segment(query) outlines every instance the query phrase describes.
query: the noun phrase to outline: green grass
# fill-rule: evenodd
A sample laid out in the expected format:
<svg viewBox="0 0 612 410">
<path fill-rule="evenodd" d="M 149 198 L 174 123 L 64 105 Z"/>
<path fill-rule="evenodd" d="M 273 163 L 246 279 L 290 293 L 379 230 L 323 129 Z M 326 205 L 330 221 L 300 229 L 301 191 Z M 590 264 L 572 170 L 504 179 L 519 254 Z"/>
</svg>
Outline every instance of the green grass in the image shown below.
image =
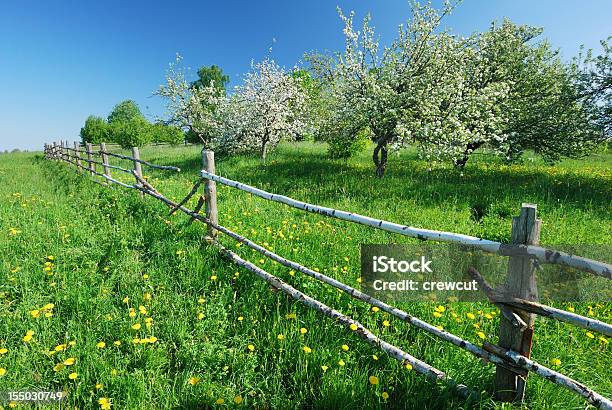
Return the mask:
<svg viewBox="0 0 612 410">
<path fill-rule="evenodd" d="M 112 398 L 113 408 L 145 408 L 259 407 L 259 408 L 499 408 L 487 392 L 480 400 L 467 402 L 442 383 L 435 385 L 363 342 L 340 326 L 271 289 L 260 279 L 220 257 L 217 251 L 204 243 L 205 226 L 187 223 L 185 215 L 168 216 L 168 209 L 151 198 L 96 184 L 88 177 L 78 176 L 72 166 L 43 160 L 40 154 L 0 154 L 0 389 L 67 389 L 70 407 L 99 409 L 98 398 Z M 534 202 L 544 223 L 540 240 L 544 244 L 611 244 L 612 154 L 595 154 L 583 160 L 567 160 L 551 168 L 529 157 L 523 165 L 504 165 L 488 157 L 475 156 L 462 173 L 441 165 L 431 170 L 411 150 L 391 158 L 387 176 L 376 180 L 367 152 L 349 161 L 330 161 L 319 144 L 282 145 L 264 166 L 253 156 L 217 159 L 218 174 L 302 200 L 419 227 L 459 232 L 509 242 L 511 217 L 518 214 L 522 202 Z M 359 277 L 359 243 L 413 243 L 415 240 L 306 213 L 218 185 L 220 222 L 278 253 L 356 286 Z M 235 244 L 222 239 L 233 250 L 300 289 L 365 324 L 378 335 L 478 391 L 490 391 L 495 370 L 465 352 Z M 553 367 L 609 397 L 612 396 L 609 344 L 587 337 L 585 330 L 538 318 L 532 358 L 549 366 L 553 357 L 562 363 Z M 489 341 L 497 341 L 498 314 L 487 320 L 487 314 L 498 311 L 492 305 L 444 302 L 400 304 L 408 312 L 479 344 L 477 323 Z M 181 174 L 144 169 L 153 185 L 169 197 L 180 200 L 194 184 L 200 164 L 199 147 L 148 147 L 141 150 L 141 158 L 183 168 Z M 531 408 L 585 408 L 583 399 L 532 374 L 528 383 L 527 404 Z M 593 316 L 608 322 L 612 320 L 612 303 L 590 304 Z M 72 356 L 76 363 L 54 372 L 54 365 Z M 441 318 L 433 317 L 435 305 L 442 303 L 447 309 Z M 155 343 L 133 344 L 132 339 L 155 337 Z M 589 304 L 574 304 L 577 313 L 588 314 Z M 43 305 L 54 303 L 51 317 L 44 317 Z M 44 270 L 49 255 L 54 257 L 51 271 Z M 29 329 L 35 333 L 29 343 L 22 339 Z M 66 344 L 66 350 L 50 354 L 57 345 Z M 367 378 L 376 374 L 380 381 L 376 387 Z M 241 396 L 241 405 L 234 404 L 234 397 Z M 305 354 L 302 347 L 310 346 L 312 353 Z"/>
</svg>

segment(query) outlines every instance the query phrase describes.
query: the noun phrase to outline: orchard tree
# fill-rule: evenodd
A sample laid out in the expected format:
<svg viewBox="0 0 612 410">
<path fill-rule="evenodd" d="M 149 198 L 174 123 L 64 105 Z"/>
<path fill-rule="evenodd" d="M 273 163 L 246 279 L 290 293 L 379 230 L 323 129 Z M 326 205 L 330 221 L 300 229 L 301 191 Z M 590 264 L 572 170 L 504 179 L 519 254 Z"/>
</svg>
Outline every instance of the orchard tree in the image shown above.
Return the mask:
<svg viewBox="0 0 612 410">
<path fill-rule="evenodd" d="M 180 128 L 195 136 L 206 145 L 210 144 L 211 136 L 216 135 L 221 126 L 222 115 L 221 110 L 226 100 L 225 91 L 210 81 L 208 85 L 194 86 L 186 79 L 185 70 L 180 66 L 182 59 L 178 54 L 176 60 L 171 64 L 166 74 L 166 82 L 154 93 L 165 99 L 168 119 L 166 123 Z"/>
<path fill-rule="evenodd" d="M 120 144 L 123 148 L 138 147 L 143 146 L 152 142 L 151 124 L 147 122 L 144 118 L 135 118 L 128 121 L 116 121 L 110 124 L 109 123 L 110 133 L 112 136 L 112 141 Z"/>
<path fill-rule="evenodd" d="M 259 63 L 252 65 L 252 70 L 246 74 L 243 84 L 235 89 L 235 93 L 229 98 L 225 102 L 219 110 L 222 114 L 222 122 L 221 131 L 214 144 L 220 149 L 229 152 L 259 152 L 261 159 L 265 162 L 267 154 L 270 150 L 275 148 L 282 139 L 293 140 L 303 135 L 307 130 L 305 122 L 305 97 L 296 78 L 276 64 L 273 60 L 266 59 Z"/>
<path fill-rule="evenodd" d="M 108 117 L 108 123 L 111 124 L 119 122 L 126 122 L 136 120 L 144 120 L 144 117 L 139 108 L 137 104 L 132 100 L 126 100 L 116 105 L 111 112 Z"/>
<path fill-rule="evenodd" d="M 90 115 L 86 120 L 84 126 L 81 128 L 80 133 L 81 138 L 84 143 L 89 143 L 98 144 L 102 142 L 107 142 L 109 139 L 109 126 L 105 119 L 96 116 Z"/>
</svg>

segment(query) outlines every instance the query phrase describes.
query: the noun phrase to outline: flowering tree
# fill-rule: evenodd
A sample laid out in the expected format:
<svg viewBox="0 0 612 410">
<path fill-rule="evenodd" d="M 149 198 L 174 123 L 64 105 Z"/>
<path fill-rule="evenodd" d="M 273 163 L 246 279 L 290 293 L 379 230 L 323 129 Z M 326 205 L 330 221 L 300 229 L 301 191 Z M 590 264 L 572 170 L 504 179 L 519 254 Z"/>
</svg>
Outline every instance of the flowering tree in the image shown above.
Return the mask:
<svg viewBox="0 0 612 410">
<path fill-rule="evenodd" d="M 259 63 L 252 65 L 252 69 L 245 77 L 243 85 L 236 87 L 234 94 L 227 99 L 222 110 L 223 123 L 219 137 L 215 139 L 215 144 L 219 149 L 229 152 L 258 152 L 264 162 L 269 150 L 274 148 L 283 139 L 291 140 L 304 134 L 307 130 L 304 119 L 305 113 L 305 96 L 298 84 L 298 80 L 278 66 L 273 60 L 266 59 Z"/>
<path fill-rule="evenodd" d="M 210 136 L 216 134 L 222 125 L 223 107 L 226 99 L 224 90 L 213 83 L 206 85 L 200 84 L 193 86 L 191 82 L 187 81 L 185 73 L 180 64 L 182 59 L 178 54 L 176 61 L 171 64 L 166 74 L 166 80 L 155 93 L 165 99 L 168 119 L 166 122 L 195 134 L 205 145 L 210 143 Z"/>
</svg>

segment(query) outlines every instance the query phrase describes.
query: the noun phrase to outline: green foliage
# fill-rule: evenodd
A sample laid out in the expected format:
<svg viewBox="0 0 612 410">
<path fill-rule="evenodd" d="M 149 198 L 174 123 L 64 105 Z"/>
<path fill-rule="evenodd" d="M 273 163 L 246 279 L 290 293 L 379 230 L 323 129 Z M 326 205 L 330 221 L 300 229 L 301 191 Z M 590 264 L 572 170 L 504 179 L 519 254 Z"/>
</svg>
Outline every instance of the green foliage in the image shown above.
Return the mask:
<svg viewBox="0 0 612 410">
<path fill-rule="evenodd" d="M 132 100 L 125 100 L 115 106 L 111 112 L 108 117 L 108 123 L 110 124 L 123 122 L 127 122 L 137 120 L 144 120 L 144 117 L 139 108 L 137 104 Z"/>
<path fill-rule="evenodd" d="M 354 132 L 349 132 L 350 128 L 346 127 L 333 138 L 330 139 L 328 143 L 328 157 L 336 159 L 346 159 L 354 156 L 359 153 L 364 151 L 368 146 L 372 137 L 372 131 L 367 127 L 361 130 Z"/>
<path fill-rule="evenodd" d="M 185 134 L 180 128 L 173 126 L 169 126 L 162 123 L 157 123 L 148 126 L 148 131 L 151 135 L 151 142 L 162 143 L 179 144 L 183 142 L 185 138 Z"/>
<path fill-rule="evenodd" d="M 209 66 L 203 66 L 199 68 L 198 73 L 199 78 L 192 83 L 192 87 L 202 88 L 210 86 L 212 82 L 214 87 L 221 91 L 225 95 L 226 91 L 226 87 L 230 80 L 229 76 L 224 74 L 222 69 L 216 65 Z"/>
<path fill-rule="evenodd" d="M 141 147 L 153 141 L 153 134 L 151 130 L 152 127 L 146 120 L 138 118 L 130 121 L 115 122 L 110 124 L 110 129 L 111 141 L 120 144 L 123 148 L 136 147 Z"/>
<path fill-rule="evenodd" d="M 103 118 L 91 115 L 86 120 L 84 125 L 80 131 L 80 136 L 83 142 L 97 144 L 101 142 L 105 142 L 109 141 L 109 125 Z"/>
</svg>

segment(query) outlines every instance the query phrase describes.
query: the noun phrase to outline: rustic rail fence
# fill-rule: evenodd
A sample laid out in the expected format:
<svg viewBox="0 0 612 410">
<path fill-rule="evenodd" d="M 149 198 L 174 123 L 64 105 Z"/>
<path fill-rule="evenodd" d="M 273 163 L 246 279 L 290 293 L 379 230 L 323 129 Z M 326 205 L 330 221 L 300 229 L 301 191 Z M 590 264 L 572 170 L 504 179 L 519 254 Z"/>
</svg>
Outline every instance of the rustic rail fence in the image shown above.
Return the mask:
<svg viewBox="0 0 612 410">
<path fill-rule="evenodd" d="M 528 372 L 532 372 L 583 397 L 597 408 L 612 409 L 612 401 L 577 381 L 530 359 L 535 320 L 535 315 L 562 321 L 612 337 L 612 325 L 590 318 L 537 303 L 535 275 L 537 263 L 560 264 L 612 280 L 612 265 L 538 246 L 541 222 L 537 217 L 537 206 L 523 203 L 520 215 L 512 219 L 512 245 L 460 234 L 411 227 L 303 202 L 284 196 L 270 193 L 254 187 L 216 175 L 213 151 L 203 151 L 201 176 L 184 199 L 177 203 L 158 192 L 142 175 L 142 165 L 161 170 L 181 171 L 177 167 L 157 165 L 140 159 L 138 148 L 132 148 L 132 157 L 111 152 L 102 143 L 95 152 L 91 144 L 86 144 L 84 152 L 78 144 L 71 148 L 64 142 L 55 142 L 44 146 L 45 157 L 66 162 L 76 166 L 78 172 L 101 176 L 108 185 L 116 184 L 155 198 L 171 208 L 170 214 L 180 211 L 207 225 L 209 240 L 224 256 L 253 273 L 287 295 L 344 325 L 367 342 L 431 379 L 445 381 L 464 397 L 477 393 L 449 378 L 447 374 L 381 339 L 360 323 L 296 289 L 287 283 L 242 258 L 219 243 L 216 238 L 220 232 L 284 266 L 300 272 L 338 289 L 357 299 L 376 307 L 418 328 L 473 354 L 477 357 L 496 366 L 495 396 L 502 401 L 523 401 Z M 458 243 L 489 252 L 509 257 L 508 272 L 505 285 L 509 293 L 499 293 L 491 288 L 476 269 L 470 268 L 469 273 L 479 284 L 491 302 L 500 308 L 501 316 L 499 346 L 486 342 L 479 346 L 360 291 L 342 282 L 283 257 L 217 223 L 216 183 L 220 183 L 263 198 L 309 212 L 344 220 L 419 239 Z M 111 177 L 111 169 L 130 174 L 135 178 L 134 184 L 127 184 Z M 134 168 L 128 169 L 109 163 L 109 157 L 132 161 Z M 198 191 L 203 182 L 204 187 L 194 211 L 184 206 Z M 102 162 L 93 159 L 94 155 L 101 156 Z M 96 165 L 102 166 L 104 173 L 97 171 Z M 199 214 L 203 206 L 205 214 Z"/>
</svg>

